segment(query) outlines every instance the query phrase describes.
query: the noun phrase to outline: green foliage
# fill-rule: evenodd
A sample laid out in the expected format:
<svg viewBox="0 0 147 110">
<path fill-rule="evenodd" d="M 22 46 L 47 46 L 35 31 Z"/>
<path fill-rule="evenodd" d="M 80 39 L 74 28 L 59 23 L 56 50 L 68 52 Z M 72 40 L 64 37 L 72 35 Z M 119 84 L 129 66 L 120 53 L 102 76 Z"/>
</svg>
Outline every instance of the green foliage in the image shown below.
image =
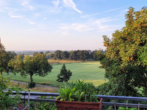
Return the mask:
<svg viewBox="0 0 147 110">
<path fill-rule="evenodd" d="M 70 53 L 66 51 L 62 51 L 61 54 L 61 59 L 65 59 L 64 60 L 69 58 Z"/>
<path fill-rule="evenodd" d="M 96 53 L 97 57 L 97 61 L 98 59 L 99 61 L 105 58 L 105 54 L 104 54 L 103 50 L 98 50 Z"/>
<path fill-rule="evenodd" d="M 35 102 L 31 101 L 30 104 L 30 110 L 57 110 L 56 106 L 55 108 L 55 103 L 53 102 Z M 55 99 L 52 97 L 48 98 L 45 96 L 41 96 L 40 99 Z"/>
<path fill-rule="evenodd" d="M 7 72 L 8 73 L 10 69 L 14 69 L 12 68 L 8 65 L 8 64 L 10 60 L 14 58 L 14 57 L 10 52 L 6 52 L 3 46 L 2 45 L 1 43 L 0 46 L 0 72 L 2 76 L 2 72 Z"/>
<path fill-rule="evenodd" d="M 56 59 L 54 60 L 58 59 L 62 60 L 60 59 L 65 60 L 83 60 L 81 61 L 90 60 L 98 60 L 97 57 L 97 52 L 99 52 L 106 53 L 102 50 L 96 50 L 92 52 L 89 50 L 90 51 L 86 50 L 76 50 L 68 52 L 69 51 L 64 51 L 56 50 L 55 52 L 50 54 L 49 57 L 51 59 Z M 99 57 L 101 57 L 100 55 Z"/>
<path fill-rule="evenodd" d="M 93 61 L 91 62 L 87 61 L 89 62 L 71 63 L 67 63 L 65 64 L 67 68 L 68 69 L 72 71 L 72 76 L 71 76 L 69 81 L 67 82 L 75 81 L 80 78 L 80 80 L 84 80 L 84 82 L 91 82 L 96 86 L 100 85 L 105 82 L 104 78 L 105 70 L 103 68 L 99 68 L 100 64 L 99 61 Z M 55 81 L 57 80 L 57 76 L 60 72 L 61 67 L 62 69 L 63 64 L 54 64 L 51 73 L 44 77 L 36 76 L 38 75 L 33 75 L 33 78 L 36 83 L 43 83 L 50 84 L 52 86 L 64 87 L 64 83 Z M 15 75 L 13 75 L 10 71 L 9 76 L 9 78 L 10 76 L 12 80 L 16 80 L 26 82 L 30 82 L 30 77 L 29 75 L 25 77 L 26 78 L 20 76 L 20 73 L 18 73 Z M 5 77 L 7 77 L 7 75 L 5 74 L 2 75 Z"/>
<path fill-rule="evenodd" d="M 78 81 L 70 83 L 69 86 L 70 84 L 70 88 L 76 88 L 76 100 L 80 101 L 91 102 L 98 102 L 97 97 L 94 96 L 97 95 L 97 91 L 95 87 L 92 83 L 86 83 L 83 81 L 78 80 Z"/>
<path fill-rule="evenodd" d="M 60 88 L 59 92 L 59 96 L 56 98 L 60 98 L 61 101 L 72 101 L 87 102 L 98 102 L 97 97 L 94 95 L 97 95 L 96 89 L 94 88 L 93 84 L 89 83 L 85 83 L 82 81 L 79 80 L 74 83 L 75 82 L 73 82 L 69 84 L 69 89 L 68 87 L 63 89 Z"/>
<path fill-rule="evenodd" d="M 133 8 L 131 7 L 130 7 L 127 14 L 126 15 L 126 26 L 121 29 L 123 30 L 118 30 L 113 33 L 112 38 L 113 39 L 109 39 L 107 36 L 103 36 L 104 40 L 104 44 L 107 48 L 106 56 L 102 61 L 101 60 L 102 68 L 105 68 L 105 77 L 109 79 L 109 83 L 102 85 L 99 89 L 99 91 L 109 95 L 137 96 L 141 96 L 143 94 L 139 94 L 137 89 L 134 88 L 141 88 L 141 86 L 144 90 L 147 86 L 147 81 L 146 83 L 147 77 L 147 70 L 145 66 L 140 60 L 139 58 L 141 55 L 139 52 L 143 49 L 146 43 L 147 33 L 147 29 L 142 25 L 146 23 L 147 23 L 147 9 L 143 8 L 139 11 L 135 12 Z M 108 89 L 101 89 L 105 87 Z M 144 92 L 144 96 L 146 96 L 145 94 Z"/>
<path fill-rule="evenodd" d="M 56 50 L 54 53 L 54 57 L 52 58 L 57 59 L 63 59 L 61 57 L 61 53 L 63 53 L 59 50 Z"/>
<path fill-rule="evenodd" d="M 30 88 L 34 88 L 36 84 L 35 82 L 31 82 L 29 83 L 28 84 L 29 89 Z"/>
<path fill-rule="evenodd" d="M 14 107 L 18 104 L 19 104 L 21 100 L 19 94 L 18 93 L 21 89 L 17 87 L 17 86 L 12 88 L 8 88 L 9 84 L 10 86 L 10 82 L 9 78 L 3 78 L 0 74 L 0 109 L 4 110 L 8 110 L 9 107 Z M 12 91 L 16 91 L 17 93 L 15 97 L 14 95 L 14 98 L 11 97 L 12 93 Z M 4 92 L 4 90 L 9 90 L 6 92 Z"/>
<path fill-rule="evenodd" d="M 57 99 L 60 98 L 60 101 L 73 101 L 74 99 L 73 98 L 75 93 L 75 89 L 77 88 L 71 88 L 73 89 L 69 88 L 67 88 L 61 89 L 60 87 L 59 92 L 59 97 L 58 95 Z"/>
<path fill-rule="evenodd" d="M 19 55 L 22 60 L 24 59 L 24 54 L 21 54 Z"/>
<path fill-rule="evenodd" d="M 70 78 L 71 75 L 72 77 L 72 72 L 69 70 L 67 70 L 65 65 L 64 63 L 60 71 L 60 74 L 58 74 L 57 79 L 58 77 L 57 81 L 60 82 L 67 82 Z"/>
<path fill-rule="evenodd" d="M 45 55 L 43 54 L 35 54 L 33 58 L 29 56 L 25 56 L 24 60 L 23 61 L 19 55 L 16 58 L 16 60 L 12 60 L 9 62 L 9 66 L 13 67 L 15 69 L 11 72 L 16 73 L 20 72 L 21 76 L 25 76 L 24 77 L 28 75 L 29 73 L 30 77 L 30 82 L 33 82 L 33 78 L 32 77 L 34 74 L 43 77 L 47 75 L 48 75 L 49 71 L 50 73 L 52 69 L 52 66 L 49 64 L 47 59 Z"/>
<path fill-rule="evenodd" d="M 118 110 L 137 110 L 137 108 L 131 108 L 119 107 Z"/>
</svg>

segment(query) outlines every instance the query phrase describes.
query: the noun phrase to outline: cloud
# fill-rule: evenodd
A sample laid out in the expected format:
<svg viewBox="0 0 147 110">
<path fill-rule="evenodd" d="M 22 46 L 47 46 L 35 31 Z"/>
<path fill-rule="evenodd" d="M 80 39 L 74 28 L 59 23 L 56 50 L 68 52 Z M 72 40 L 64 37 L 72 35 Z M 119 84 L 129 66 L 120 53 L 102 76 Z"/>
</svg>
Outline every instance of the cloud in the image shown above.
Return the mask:
<svg viewBox="0 0 147 110">
<path fill-rule="evenodd" d="M 43 20 L 44 18 L 44 20 L 48 18 L 44 17 Z"/>
<path fill-rule="evenodd" d="M 14 13 L 10 12 L 7 14 L 12 18 L 23 18 L 23 16 L 18 15 L 14 15 Z"/>
<path fill-rule="evenodd" d="M 33 10 L 34 8 L 34 7 L 30 5 L 30 0 L 23 0 L 21 4 L 23 6 L 26 8 L 30 9 L 28 10 Z"/>
<path fill-rule="evenodd" d="M 0 0 L 0 6 L 3 6 L 5 4 L 5 0 Z"/>
<path fill-rule="evenodd" d="M 59 0 L 55 1 L 52 1 L 52 2 L 55 6 L 55 8 L 57 8 L 60 2 Z"/>
<path fill-rule="evenodd" d="M 96 29 L 101 31 L 104 32 L 114 30 L 119 26 L 117 25 L 104 25 L 103 23 L 116 20 L 117 19 L 112 19 L 109 17 L 105 18 L 104 18 L 93 21 L 91 24 L 96 25 Z"/>
<path fill-rule="evenodd" d="M 129 9 L 125 9 L 121 11 L 121 14 L 123 14 L 127 12 L 128 10 Z"/>
<path fill-rule="evenodd" d="M 79 23 L 65 24 L 61 24 L 60 29 L 64 31 L 75 30 L 73 31 L 83 32 L 92 31 L 93 30 L 101 32 L 106 32 L 112 30 L 116 30 L 117 27 L 118 29 L 118 25 L 106 25 L 103 23 L 107 22 L 116 20 L 109 17 L 108 17 L 106 18 L 105 18 L 94 20 L 84 23 Z"/>
<path fill-rule="evenodd" d="M 36 23 L 34 22 L 33 22 L 29 20 L 28 19 L 28 23 L 34 25 Z"/>
<path fill-rule="evenodd" d="M 64 36 L 68 36 L 70 34 L 66 31 L 64 31 L 60 33 L 62 34 L 60 35 Z"/>
<path fill-rule="evenodd" d="M 41 28 L 49 28 L 47 26 L 43 25 L 38 25 L 40 29 Z"/>
<path fill-rule="evenodd" d="M 112 11 L 117 10 L 122 8 L 123 7 L 119 8 L 118 8 L 107 10 L 103 12 L 93 14 L 89 15 L 85 15 L 81 16 L 81 18 L 85 18 L 98 15 L 99 14 L 100 14 Z"/>
<path fill-rule="evenodd" d="M 63 26 L 60 26 L 60 29 L 65 30 L 75 30 L 79 32 L 84 32 L 85 31 L 92 30 L 92 28 L 88 28 L 90 27 L 86 24 L 77 23 L 73 23 L 71 24 L 67 25 L 69 24 L 60 24 Z"/>
<path fill-rule="evenodd" d="M 81 14 L 82 12 L 79 10 L 77 8 L 75 4 L 72 0 L 63 0 L 64 5 L 65 7 L 69 7 L 73 9 L 79 13 Z"/>
<path fill-rule="evenodd" d="M 34 13 L 33 16 L 35 17 L 37 17 L 41 14 L 39 13 Z"/>
</svg>

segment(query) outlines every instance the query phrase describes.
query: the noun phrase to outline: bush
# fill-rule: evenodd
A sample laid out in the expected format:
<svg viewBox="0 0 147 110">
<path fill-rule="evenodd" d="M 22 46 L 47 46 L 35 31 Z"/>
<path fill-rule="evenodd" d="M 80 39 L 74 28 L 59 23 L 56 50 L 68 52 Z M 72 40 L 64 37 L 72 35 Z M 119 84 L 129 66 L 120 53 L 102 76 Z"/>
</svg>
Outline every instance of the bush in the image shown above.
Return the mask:
<svg viewBox="0 0 147 110">
<path fill-rule="evenodd" d="M 30 88 L 34 88 L 36 84 L 35 82 L 30 82 L 32 83 L 28 83 L 28 87 Z"/>
<path fill-rule="evenodd" d="M 78 80 L 78 81 L 70 83 L 70 85 L 68 82 L 69 86 L 69 87 L 62 89 L 60 87 L 59 92 L 60 95 L 56 98 L 60 98 L 60 101 L 71 101 L 75 100 L 73 101 L 86 102 L 98 102 L 97 97 L 94 96 L 98 93 L 97 92 L 96 89 L 92 83 L 86 83 L 83 81 Z"/>
<path fill-rule="evenodd" d="M 30 110 L 57 110 L 56 105 L 56 103 L 52 102 L 36 102 L 30 101 L 29 105 L 30 103 Z M 48 98 L 46 96 L 42 96 L 38 99 L 54 99 L 54 97 L 52 97 L 52 96 Z"/>
<path fill-rule="evenodd" d="M 11 85 L 10 80 L 9 78 L 4 78 L 1 74 L 0 76 L 0 110 L 6 110 L 10 107 L 15 107 L 21 102 L 19 94 L 18 94 L 21 89 L 16 86 L 12 87 L 14 88 L 9 88 L 7 87 Z M 17 95 L 12 98 L 11 94 L 12 96 L 12 91 L 16 91 Z M 6 92 L 4 92 L 4 90 L 9 90 Z"/>
</svg>

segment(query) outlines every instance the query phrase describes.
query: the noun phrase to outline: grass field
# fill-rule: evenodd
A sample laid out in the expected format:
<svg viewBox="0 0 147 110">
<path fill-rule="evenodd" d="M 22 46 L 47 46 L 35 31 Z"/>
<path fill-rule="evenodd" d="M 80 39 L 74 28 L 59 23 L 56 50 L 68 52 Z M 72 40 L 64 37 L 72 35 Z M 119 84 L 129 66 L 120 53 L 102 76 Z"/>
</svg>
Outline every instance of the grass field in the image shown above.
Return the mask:
<svg viewBox="0 0 147 110">
<path fill-rule="evenodd" d="M 70 80 L 69 81 L 69 82 L 79 80 L 77 79 L 81 80 L 84 80 L 86 82 L 91 82 L 96 86 L 97 86 L 105 82 L 105 80 L 104 76 L 105 70 L 101 68 L 99 68 L 100 64 L 98 61 L 89 61 L 85 62 L 75 62 L 77 63 L 69 62 L 71 63 L 67 62 L 63 62 L 66 63 L 66 68 L 72 71 L 72 75 Z M 60 72 L 61 66 L 62 68 L 62 63 L 57 63 L 59 64 L 55 64 L 51 65 L 53 66 L 52 72 L 48 74 L 48 75 L 44 77 L 40 77 L 35 75 L 33 75 L 33 78 L 34 82 L 38 83 L 42 83 L 52 85 L 63 85 L 62 83 L 58 83 L 57 80 L 56 82 L 57 76 Z M 19 73 L 17 74 L 16 75 L 16 76 L 11 73 L 10 73 L 9 77 L 13 80 L 28 82 L 30 81 L 30 79 L 28 75 L 26 78 L 21 77 Z M 3 76 L 7 76 L 5 72 L 3 75 Z"/>
<path fill-rule="evenodd" d="M 16 86 L 23 89 L 23 91 L 28 91 L 28 89 L 32 92 L 47 92 L 54 93 L 58 93 L 58 90 L 53 88 L 48 88 L 40 87 L 28 88 L 28 85 L 15 82 L 11 82 L 9 86 L 8 87 L 10 88 Z"/>
<path fill-rule="evenodd" d="M 47 61 L 51 64 L 57 64 L 70 63 L 74 63 L 83 62 L 81 61 L 69 60 L 58 60 L 50 59 Z"/>
</svg>

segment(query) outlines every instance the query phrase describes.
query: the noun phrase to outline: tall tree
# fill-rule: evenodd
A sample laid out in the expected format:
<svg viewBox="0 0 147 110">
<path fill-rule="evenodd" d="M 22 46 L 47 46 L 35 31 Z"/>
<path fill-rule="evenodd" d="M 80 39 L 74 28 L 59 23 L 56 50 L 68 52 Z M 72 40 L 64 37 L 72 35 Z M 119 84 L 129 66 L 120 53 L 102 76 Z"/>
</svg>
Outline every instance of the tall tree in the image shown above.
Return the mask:
<svg viewBox="0 0 147 110">
<path fill-rule="evenodd" d="M 60 74 L 58 74 L 57 79 L 58 77 L 57 81 L 60 82 L 65 82 L 65 86 L 66 88 L 66 83 L 70 78 L 72 76 L 72 72 L 69 70 L 67 70 L 65 65 L 64 63 L 60 71 Z"/>
<path fill-rule="evenodd" d="M 66 51 L 62 51 L 61 54 L 61 59 L 65 59 L 64 60 L 69 58 L 69 53 Z"/>
<path fill-rule="evenodd" d="M 54 59 L 62 59 L 61 56 L 61 51 L 60 50 L 56 50 L 54 53 Z"/>
<path fill-rule="evenodd" d="M 22 75 L 20 76 L 25 76 L 30 75 L 30 81 L 32 84 L 33 80 L 33 75 L 35 75 L 33 74 L 38 75 L 42 77 L 46 76 L 50 71 L 51 73 L 52 67 L 49 63 L 45 55 L 43 54 L 35 54 L 33 58 L 27 55 L 25 57 L 23 61 L 20 57 L 21 56 L 17 56 L 17 59 L 15 60 L 11 60 L 9 64 L 10 66 L 14 67 L 14 70 L 11 72 L 15 73 L 19 73 L 18 72 Z"/>
<path fill-rule="evenodd" d="M 113 95 L 114 95 L 137 96 L 142 94 L 139 94 L 137 89 L 135 88 L 140 88 L 140 86 L 143 90 L 142 92 L 144 96 L 147 96 L 147 66 L 146 66 L 139 60 L 140 54 L 141 56 L 140 52 L 144 47 L 147 42 L 146 43 L 147 35 L 147 28 L 145 27 L 147 23 L 147 8 L 143 8 L 139 11 L 135 12 L 134 8 L 130 7 L 128 12 L 126 15 L 126 26 L 122 28 L 122 30 L 118 31 L 120 30 L 115 31 L 112 36 L 114 36 L 110 40 L 107 36 L 103 36 L 104 40 L 104 44 L 107 48 L 106 57 L 101 61 L 102 67 L 106 69 L 105 77 L 108 78 L 109 82 L 103 86 L 100 90 L 100 93 L 104 94 Z M 107 87 L 107 90 L 103 89 Z"/>
<path fill-rule="evenodd" d="M 92 52 L 91 55 L 91 59 L 95 60 L 99 60 L 97 58 L 97 50 L 96 50 Z"/>
<path fill-rule="evenodd" d="M 46 51 L 45 54 L 46 56 L 49 52 L 50 54 L 50 51 Z"/>
<path fill-rule="evenodd" d="M 0 72 L 2 76 L 2 72 L 7 72 L 9 75 L 9 70 L 11 69 L 8 65 L 9 61 L 15 57 L 10 53 L 5 51 L 5 50 L 4 46 L 0 43 Z"/>
<path fill-rule="evenodd" d="M 4 68 L 4 63 L 6 59 L 6 52 L 4 47 L 1 42 L 0 40 L 0 72 L 2 76 L 2 73 L 5 67 Z"/>
<path fill-rule="evenodd" d="M 69 59 L 73 60 L 77 60 L 77 51 L 71 51 L 69 57 Z"/>
<path fill-rule="evenodd" d="M 20 57 L 23 61 L 24 57 L 24 54 L 20 54 Z"/>
</svg>

